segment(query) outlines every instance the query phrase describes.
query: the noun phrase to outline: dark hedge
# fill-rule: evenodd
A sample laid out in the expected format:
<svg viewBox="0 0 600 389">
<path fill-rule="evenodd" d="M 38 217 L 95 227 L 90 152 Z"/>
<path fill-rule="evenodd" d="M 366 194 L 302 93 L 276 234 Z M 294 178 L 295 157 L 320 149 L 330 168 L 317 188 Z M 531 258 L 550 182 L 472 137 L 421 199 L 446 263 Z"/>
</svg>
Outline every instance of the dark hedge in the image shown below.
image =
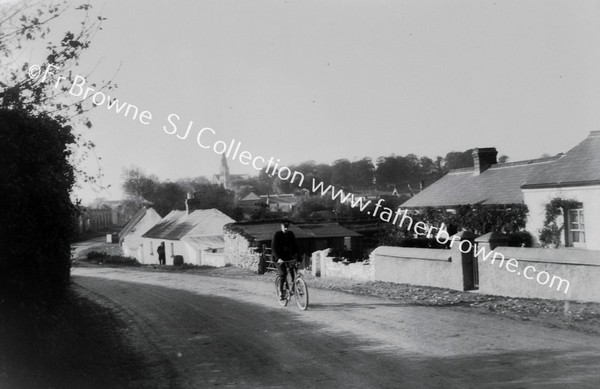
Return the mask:
<svg viewBox="0 0 600 389">
<path fill-rule="evenodd" d="M 71 148 L 75 140 L 70 128 L 46 117 L 33 117 L 23 112 L 14 110 L 0 110 L 0 292 L 28 295 L 43 295 L 63 291 L 70 277 L 70 244 L 74 231 L 74 222 L 77 209 L 71 202 L 70 193 L 75 181 L 74 168 L 70 162 Z"/>
</svg>

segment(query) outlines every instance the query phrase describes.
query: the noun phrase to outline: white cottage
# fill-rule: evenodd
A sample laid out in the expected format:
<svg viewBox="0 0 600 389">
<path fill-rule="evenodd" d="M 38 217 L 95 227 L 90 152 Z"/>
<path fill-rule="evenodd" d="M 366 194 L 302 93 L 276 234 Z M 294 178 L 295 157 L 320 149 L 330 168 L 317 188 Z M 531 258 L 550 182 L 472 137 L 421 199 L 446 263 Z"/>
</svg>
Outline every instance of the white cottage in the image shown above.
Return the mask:
<svg viewBox="0 0 600 389">
<path fill-rule="evenodd" d="M 525 229 L 534 237 L 534 245 L 540 244 L 537 239 L 544 224 L 546 204 L 557 198 L 567 200 L 576 206 L 567 209 L 565 217 L 558 221 L 565 227 L 562 242 L 565 246 L 593 250 L 600 250 L 600 131 L 592 131 L 587 138 L 566 153 L 552 157 L 505 163 L 496 163 L 496 148 L 478 148 L 473 151 L 474 167 L 451 170 L 443 177 L 403 204 L 401 208 L 416 208 L 429 207 L 451 209 L 459 205 L 481 204 L 485 205 L 500 204 L 504 205 L 519 204 L 527 205 L 529 213 Z"/>
<path fill-rule="evenodd" d="M 586 139 L 551 163 L 538 170 L 535 176 L 531 178 L 521 186 L 525 202 L 529 210 L 527 225 L 528 231 L 537 231 L 543 227 L 545 216 L 545 207 L 552 199 L 559 198 L 575 202 L 576 206 L 568 210 L 562 221 L 564 225 L 563 244 L 568 247 L 584 248 L 595 250 L 600 250 L 600 131 L 592 131 Z"/>
<path fill-rule="evenodd" d="M 203 210 L 196 210 L 189 213 L 185 211 L 173 211 L 143 235 L 143 257 L 140 263 L 151 264 L 159 264 L 156 250 L 161 242 L 165 242 L 166 265 L 172 265 L 175 255 L 182 255 L 184 263 L 199 265 L 215 265 L 218 255 L 222 255 L 224 247 L 223 238 L 223 225 L 234 222 L 234 220 L 216 209 L 207 209 Z"/>
<path fill-rule="evenodd" d="M 153 209 L 144 207 L 144 208 L 137 212 L 134 216 L 123 228 L 119 233 L 119 242 L 122 247 L 124 255 L 135 258 L 141 262 L 143 257 L 143 247 L 142 235 L 144 234 L 158 223 L 161 219 L 160 215 Z"/>
</svg>

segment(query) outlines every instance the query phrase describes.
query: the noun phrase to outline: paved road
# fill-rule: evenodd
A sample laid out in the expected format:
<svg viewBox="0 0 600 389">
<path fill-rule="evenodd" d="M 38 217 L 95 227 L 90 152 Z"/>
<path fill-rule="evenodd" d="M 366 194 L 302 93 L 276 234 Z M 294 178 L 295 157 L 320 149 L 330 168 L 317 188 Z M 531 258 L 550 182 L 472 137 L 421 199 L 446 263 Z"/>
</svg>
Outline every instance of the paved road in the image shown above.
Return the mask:
<svg viewBox="0 0 600 389">
<path fill-rule="evenodd" d="M 278 307 L 270 284 L 258 281 L 238 280 L 178 273 L 164 273 L 105 268 L 76 268 L 73 273 L 75 282 L 97 301 L 116 310 L 128 325 L 128 338 L 135 349 L 147 357 L 149 372 L 162 382 L 156 387 L 197 388 L 217 385 L 226 387 L 405 388 L 557 387 L 584 387 L 597 388 L 600 381 L 600 341 L 598 337 L 570 331 L 541 328 L 529 323 L 452 308 L 403 306 L 387 300 L 312 289 L 310 310 L 302 312 L 294 306 Z"/>
</svg>

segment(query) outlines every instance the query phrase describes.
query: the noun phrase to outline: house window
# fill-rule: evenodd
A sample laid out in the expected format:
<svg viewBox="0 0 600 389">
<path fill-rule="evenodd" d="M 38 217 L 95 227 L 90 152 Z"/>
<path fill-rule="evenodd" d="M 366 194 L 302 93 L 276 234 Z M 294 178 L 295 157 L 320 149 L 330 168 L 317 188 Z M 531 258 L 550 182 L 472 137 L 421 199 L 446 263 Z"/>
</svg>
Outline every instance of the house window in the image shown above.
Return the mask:
<svg viewBox="0 0 600 389">
<path fill-rule="evenodd" d="M 174 255 L 174 243 L 172 242 L 170 243 L 171 247 L 171 257 L 175 256 Z"/>
<path fill-rule="evenodd" d="M 154 242 L 150 241 L 150 255 L 154 255 L 153 243 Z"/>
<path fill-rule="evenodd" d="M 568 220 L 567 237 L 569 246 L 578 247 L 585 247 L 585 229 L 583 208 L 579 208 L 575 209 L 570 209 L 568 213 Z"/>
</svg>

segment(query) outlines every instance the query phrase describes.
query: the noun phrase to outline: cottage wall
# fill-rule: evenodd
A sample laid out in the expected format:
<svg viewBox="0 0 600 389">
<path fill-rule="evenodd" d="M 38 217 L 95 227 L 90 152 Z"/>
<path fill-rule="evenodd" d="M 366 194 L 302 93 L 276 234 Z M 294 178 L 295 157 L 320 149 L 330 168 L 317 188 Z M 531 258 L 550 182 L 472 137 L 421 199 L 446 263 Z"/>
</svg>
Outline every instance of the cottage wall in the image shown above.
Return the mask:
<svg viewBox="0 0 600 389">
<path fill-rule="evenodd" d="M 122 245 L 124 255 L 136 258 L 141 263 L 143 259 L 143 240 L 142 235 L 146 233 L 151 228 L 162 218 L 153 210 L 148 210 L 144 216 L 131 231 L 131 232 L 124 237 Z"/>
<path fill-rule="evenodd" d="M 533 235 L 535 244 L 539 245 L 538 240 L 539 232 L 543 227 L 545 216 L 545 204 L 549 203 L 553 198 L 560 197 L 566 199 L 573 199 L 583 203 L 583 208 L 585 225 L 586 243 L 586 249 L 600 250 L 600 185 L 589 186 L 558 188 L 536 189 L 524 189 L 523 192 L 525 204 L 528 206 L 529 212 L 526 230 Z"/>
<path fill-rule="evenodd" d="M 183 254 L 184 258 L 184 263 L 187 263 L 195 265 L 202 265 L 201 261 L 202 253 L 201 251 L 196 249 L 187 243 L 184 244 L 186 254 Z"/>
<path fill-rule="evenodd" d="M 204 251 L 202 254 L 201 264 L 206 266 L 221 267 L 225 267 L 226 265 L 225 255 L 224 252 L 220 252 L 214 253 L 208 251 Z"/>
<path fill-rule="evenodd" d="M 240 234 L 227 230 L 224 232 L 225 252 L 225 262 L 234 266 L 250 269 L 257 272 L 260 258 L 260 254 L 257 252 L 257 248 L 252 246 L 247 238 Z"/>
<path fill-rule="evenodd" d="M 185 243 L 181 241 L 160 239 L 143 238 L 143 244 L 142 248 L 143 254 L 143 258 L 140 262 L 144 264 L 159 264 L 158 257 L 156 250 L 161 242 L 165 242 L 166 264 L 169 265 L 173 265 L 173 259 L 174 255 L 182 255 L 185 263 L 190 263 L 189 254 Z"/>
</svg>

